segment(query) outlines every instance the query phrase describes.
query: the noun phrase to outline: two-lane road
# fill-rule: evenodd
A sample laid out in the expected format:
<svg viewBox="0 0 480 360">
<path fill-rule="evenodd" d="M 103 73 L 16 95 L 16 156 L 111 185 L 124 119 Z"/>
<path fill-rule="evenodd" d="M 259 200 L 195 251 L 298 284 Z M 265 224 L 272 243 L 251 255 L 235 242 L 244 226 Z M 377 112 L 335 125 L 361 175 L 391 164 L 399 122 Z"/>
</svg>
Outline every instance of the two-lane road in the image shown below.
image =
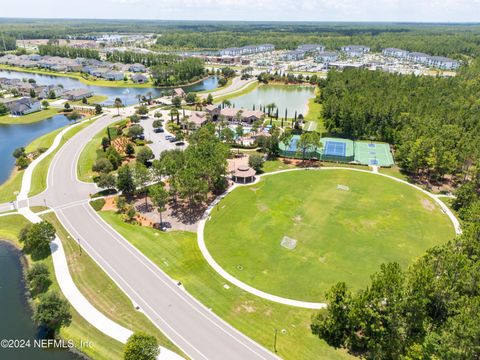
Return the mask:
<svg viewBox="0 0 480 360">
<path fill-rule="evenodd" d="M 48 190 L 29 201 L 31 205 L 44 205 L 44 198 L 48 205 L 53 208 L 63 225 L 88 253 L 148 317 L 159 328 L 190 357 L 194 359 L 228 360 L 241 359 L 276 359 L 275 355 L 236 330 L 194 299 L 125 239 L 102 220 L 85 201 L 96 190 L 94 185 L 77 181 L 76 173 L 77 162 L 83 146 L 99 131 L 117 119 L 109 115 L 103 117 L 71 138 L 54 157 L 48 176 Z"/>
</svg>

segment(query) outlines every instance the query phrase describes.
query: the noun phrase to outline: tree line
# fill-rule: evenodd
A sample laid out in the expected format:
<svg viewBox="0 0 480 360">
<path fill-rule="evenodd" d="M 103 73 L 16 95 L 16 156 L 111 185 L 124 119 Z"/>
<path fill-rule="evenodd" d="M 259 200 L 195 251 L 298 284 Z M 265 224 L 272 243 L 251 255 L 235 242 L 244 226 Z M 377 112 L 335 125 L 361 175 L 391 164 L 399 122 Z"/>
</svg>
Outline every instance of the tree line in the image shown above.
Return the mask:
<svg viewBox="0 0 480 360">
<path fill-rule="evenodd" d="M 345 283 L 340 282 L 333 286 L 326 294 L 329 305 L 327 309 L 313 318 L 311 326 L 312 332 L 333 346 L 345 348 L 352 353 L 371 359 L 477 359 L 480 352 L 480 289 L 478 285 L 480 278 L 480 229 L 478 221 L 475 225 L 468 227 L 463 235 L 444 245 L 435 247 L 429 250 L 404 272 L 397 263 L 383 264 L 378 272 L 372 275 L 370 285 L 355 293 L 350 291 Z"/>
<path fill-rule="evenodd" d="M 70 58 L 74 59 L 80 57 L 84 58 L 88 58 L 100 60 L 100 55 L 98 51 L 93 49 L 83 48 L 77 48 L 68 46 L 64 46 L 52 45 L 46 44 L 48 45 L 38 45 L 38 53 L 43 56 L 47 55 L 52 56 L 56 56 Z"/>
<path fill-rule="evenodd" d="M 186 59 L 169 64 L 163 64 L 152 66 L 150 69 L 155 86 L 173 86 L 193 82 L 201 79 L 206 74 L 203 60 L 198 58 L 186 58 Z"/>
<path fill-rule="evenodd" d="M 181 57 L 177 55 L 173 54 L 142 53 L 129 51 L 115 51 L 107 53 L 107 60 L 113 62 L 119 62 L 129 64 L 136 63 L 140 63 L 148 67 L 156 65 L 168 65 L 177 62 L 181 61 Z"/>
<path fill-rule="evenodd" d="M 460 72 L 456 77 L 446 78 L 423 76 L 406 76 L 377 71 L 370 71 L 353 69 L 340 72 L 330 71 L 326 80 L 319 80 L 320 92 L 320 100 L 323 105 L 325 125 L 329 133 L 343 136 L 354 139 L 365 139 L 386 141 L 395 145 L 395 156 L 399 165 L 411 174 L 424 176 L 430 179 L 439 179 L 447 174 L 460 175 L 463 180 L 467 179 L 480 157 L 480 116 L 478 98 L 480 94 L 480 83 L 474 79 L 480 72 L 479 60 Z"/>
</svg>

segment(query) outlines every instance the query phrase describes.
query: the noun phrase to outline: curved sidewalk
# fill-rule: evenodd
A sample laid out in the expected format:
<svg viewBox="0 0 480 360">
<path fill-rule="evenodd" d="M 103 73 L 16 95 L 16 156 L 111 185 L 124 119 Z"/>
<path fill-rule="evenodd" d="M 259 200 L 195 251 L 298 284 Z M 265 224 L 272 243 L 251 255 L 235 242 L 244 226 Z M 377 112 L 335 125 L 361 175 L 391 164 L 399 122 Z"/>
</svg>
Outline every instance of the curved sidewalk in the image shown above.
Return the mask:
<svg viewBox="0 0 480 360">
<path fill-rule="evenodd" d="M 51 242 L 50 246 L 56 279 L 63 294 L 72 306 L 87 322 L 106 335 L 124 344 L 133 333 L 132 331 L 118 324 L 107 317 L 93 306 L 80 291 L 75 284 L 71 276 L 62 243 L 56 235 L 55 239 Z M 43 159 L 54 151 L 60 145 L 63 135 L 68 131 L 82 122 L 80 122 L 61 131 L 55 138 L 52 144 L 48 150 L 32 162 L 26 170 L 22 179 L 22 185 L 21 190 L 17 198 L 17 204 L 28 199 L 28 194 L 30 191 L 32 175 L 34 169 Z M 19 208 L 18 213 L 22 215 L 33 224 L 43 221 L 37 214 L 33 213 L 28 206 Z M 170 350 L 160 346 L 160 353 L 157 360 L 178 360 L 184 358 Z M 86 120 L 84 121 L 90 121 L 95 120 L 101 116 Z"/>
<path fill-rule="evenodd" d="M 238 187 L 252 185 L 252 183 L 244 185 L 242 184 L 235 184 L 223 194 L 217 197 L 204 213 L 199 223 L 197 233 L 197 242 L 202 254 L 210 266 L 220 275 L 226 280 L 245 291 L 262 298 L 275 302 L 286 305 L 310 309 L 320 309 L 328 307 L 326 303 L 307 302 L 281 297 L 262 291 L 243 282 L 230 274 L 217 263 L 209 252 L 205 243 L 204 234 L 205 225 L 214 207 L 228 194 Z M 459 222 L 451 210 L 435 195 L 419 187 L 404 180 L 385 174 L 379 172 L 345 167 L 323 167 L 319 168 L 298 168 L 282 170 L 269 173 L 262 174 L 258 176 L 254 183 L 258 182 L 264 177 L 286 172 L 311 170 L 312 171 L 345 170 L 362 172 L 386 177 L 410 186 L 422 192 L 431 198 L 440 206 L 442 210 L 449 218 L 453 225 L 457 235 L 462 233 Z"/>
</svg>

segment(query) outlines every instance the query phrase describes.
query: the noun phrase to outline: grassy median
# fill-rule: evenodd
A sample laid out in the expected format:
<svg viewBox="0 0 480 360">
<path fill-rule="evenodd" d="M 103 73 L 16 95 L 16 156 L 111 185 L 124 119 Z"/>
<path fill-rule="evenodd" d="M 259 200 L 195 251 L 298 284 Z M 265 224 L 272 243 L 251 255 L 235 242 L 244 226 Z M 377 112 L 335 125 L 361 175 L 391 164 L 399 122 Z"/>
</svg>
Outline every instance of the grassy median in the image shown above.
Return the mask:
<svg viewBox="0 0 480 360">
<path fill-rule="evenodd" d="M 310 333 L 310 318 L 316 311 L 286 306 L 271 302 L 254 296 L 228 283 L 213 270 L 205 261 L 198 248 L 196 240 L 196 233 L 175 231 L 165 233 L 149 228 L 128 224 L 122 221 L 120 215 L 113 212 L 100 212 L 101 216 L 135 246 L 171 277 L 182 282 L 188 292 L 219 316 L 236 328 L 273 352 L 274 331 L 278 330 L 277 346 L 278 355 L 286 359 L 345 359 L 350 357 L 345 351 L 334 349 Z M 223 286 L 228 284 L 228 289 Z"/>
</svg>

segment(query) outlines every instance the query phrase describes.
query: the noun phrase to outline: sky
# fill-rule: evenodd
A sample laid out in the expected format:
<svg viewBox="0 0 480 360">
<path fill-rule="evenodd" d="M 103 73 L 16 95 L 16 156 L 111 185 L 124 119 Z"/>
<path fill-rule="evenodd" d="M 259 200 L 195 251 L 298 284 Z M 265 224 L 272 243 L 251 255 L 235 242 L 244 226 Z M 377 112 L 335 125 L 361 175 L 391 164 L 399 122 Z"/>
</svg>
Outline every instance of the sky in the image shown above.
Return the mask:
<svg viewBox="0 0 480 360">
<path fill-rule="evenodd" d="M 269 21 L 371 21 L 414 22 L 480 22 L 480 0 L 0 0 L 0 17 L 66 18 L 138 19 L 179 20 L 236 20 Z"/>
</svg>

